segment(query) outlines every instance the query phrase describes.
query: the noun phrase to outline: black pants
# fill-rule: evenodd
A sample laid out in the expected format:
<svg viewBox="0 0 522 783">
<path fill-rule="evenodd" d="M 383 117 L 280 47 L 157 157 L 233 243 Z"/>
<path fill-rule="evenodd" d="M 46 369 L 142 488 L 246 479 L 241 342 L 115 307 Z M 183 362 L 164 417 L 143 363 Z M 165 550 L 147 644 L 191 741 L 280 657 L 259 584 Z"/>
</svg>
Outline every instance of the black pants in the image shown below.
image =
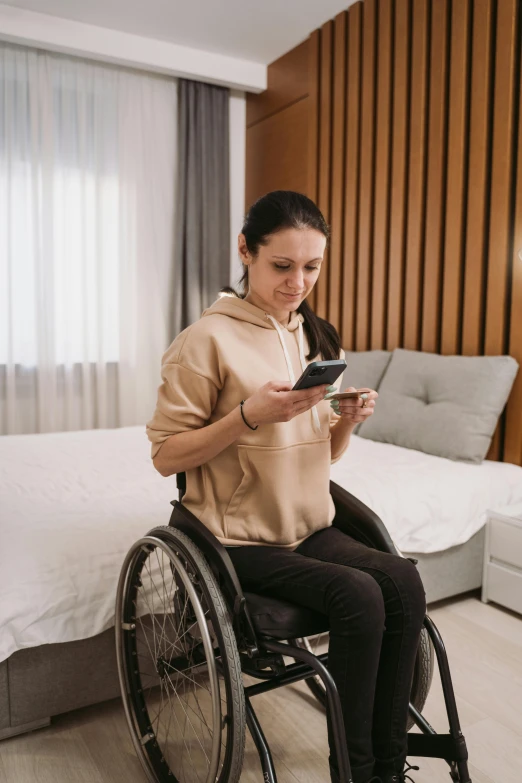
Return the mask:
<svg viewBox="0 0 522 783">
<path fill-rule="evenodd" d="M 426 607 L 424 589 L 416 567 L 405 558 L 371 549 L 333 526 L 314 533 L 293 551 L 270 546 L 242 546 L 228 550 L 244 590 L 281 598 L 308 607 L 328 616 L 330 631 L 328 668 L 337 686 L 342 704 L 348 750 L 354 783 L 364 783 L 374 774 L 401 770 L 406 757 L 407 745 L 406 730 L 409 698 L 418 643 Z M 332 779 L 336 768 L 331 730 L 328 725 Z"/>
</svg>

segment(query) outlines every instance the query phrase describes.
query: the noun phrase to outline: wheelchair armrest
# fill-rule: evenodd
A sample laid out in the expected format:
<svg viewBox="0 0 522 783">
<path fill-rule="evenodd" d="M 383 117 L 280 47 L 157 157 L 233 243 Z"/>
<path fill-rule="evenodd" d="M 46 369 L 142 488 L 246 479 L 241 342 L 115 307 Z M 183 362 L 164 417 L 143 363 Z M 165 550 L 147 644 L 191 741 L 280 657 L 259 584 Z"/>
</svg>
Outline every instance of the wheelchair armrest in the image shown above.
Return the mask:
<svg viewBox="0 0 522 783">
<path fill-rule="evenodd" d="M 331 480 L 330 485 L 330 490 L 336 509 L 336 515 L 332 524 L 347 534 L 367 545 L 378 550 L 395 554 L 399 554 L 382 520 L 368 507 L 364 503 Z"/>
</svg>

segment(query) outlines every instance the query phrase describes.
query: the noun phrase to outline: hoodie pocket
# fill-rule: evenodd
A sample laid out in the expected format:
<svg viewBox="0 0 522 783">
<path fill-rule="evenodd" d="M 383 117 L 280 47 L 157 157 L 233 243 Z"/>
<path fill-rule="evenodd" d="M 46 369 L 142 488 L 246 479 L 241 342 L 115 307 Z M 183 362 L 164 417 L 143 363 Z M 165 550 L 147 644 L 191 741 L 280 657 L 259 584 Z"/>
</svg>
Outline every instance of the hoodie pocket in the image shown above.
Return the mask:
<svg viewBox="0 0 522 783">
<path fill-rule="evenodd" d="M 243 474 L 240 484 L 232 496 L 225 512 L 224 521 L 225 536 L 231 540 L 279 545 L 290 545 L 319 529 L 326 527 L 334 516 L 335 510 L 329 491 L 331 456 L 330 437 L 281 447 L 269 447 L 238 444 L 238 455 Z"/>
</svg>

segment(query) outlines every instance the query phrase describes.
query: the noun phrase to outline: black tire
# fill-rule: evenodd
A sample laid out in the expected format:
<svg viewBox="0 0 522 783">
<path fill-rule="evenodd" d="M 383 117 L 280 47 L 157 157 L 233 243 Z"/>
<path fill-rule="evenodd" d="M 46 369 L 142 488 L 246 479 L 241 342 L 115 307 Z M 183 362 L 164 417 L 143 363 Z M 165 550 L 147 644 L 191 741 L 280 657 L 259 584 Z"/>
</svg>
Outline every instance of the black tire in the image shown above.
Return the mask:
<svg viewBox="0 0 522 783">
<path fill-rule="evenodd" d="M 147 556 L 160 551 L 170 564 L 171 585 L 179 585 L 183 575 L 187 592 L 193 596 L 191 605 L 187 601 L 184 630 L 181 635 L 177 626 L 175 648 L 168 639 L 167 646 L 171 659 L 162 651 L 156 666 L 162 702 L 166 666 L 175 711 L 181 699 L 176 694 L 177 682 L 194 682 L 194 694 L 200 685 L 196 681 L 200 674 L 208 672 L 210 682 L 218 683 L 218 688 L 208 688 L 213 707 L 219 706 L 216 735 L 211 731 L 201 711 L 203 722 L 208 730 L 212 747 L 220 746 L 215 783 L 238 783 L 243 766 L 246 726 L 245 701 L 239 655 L 229 612 L 214 576 L 203 554 L 187 535 L 172 527 L 154 527 L 146 536 L 135 543 L 126 557 L 120 577 L 116 607 L 116 642 L 120 685 L 131 737 L 139 759 L 151 783 L 184 783 L 185 772 L 181 764 L 181 774 L 174 772 L 168 751 L 170 730 L 179 732 L 180 722 L 169 720 L 162 745 L 159 724 L 157 734 L 143 693 L 150 693 L 157 687 L 147 679 L 142 684 L 142 677 L 154 678 L 149 660 L 143 664 L 143 675 L 139 670 L 143 653 L 138 652 L 135 629 L 140 618 L 135 615 L 138 592 L 142 586 L 141 574 L 152 573 L 144 571 Z M 177 619 L 176 601 L 158 604 L 160 617 Z M 193 668 L 175 669 L 172 660 L 177 664 L 182 658 L 191 662 Z M 162 624 L 152 619 L 151 628 L 153 635 Z M 200 604 L 199 609 L 203 624 L 197 621 L 196 603 Z M 153 661 L 157 651 L 147 644 Z M 164 618 L 162 633 L 170 630 Z M 167 568 L 160 568 L 164 580 Z M 165 613 L 160 611 L 165 605 L 170 607 Z M 187 700 L 186 707 L 196 714 Z M 184 680 L 176 679 L 179 673 Z M 211 637 L 212 647 L 207 647 Z M 204 646 L 206 658 L 201 650 Z"/>
<path fill-rule="evenodd" d="M 410 698 L 410 702 L 420 713 L 424 707 L 432 682 L 435 663 L 435 652 L 427 630 L 423 627 L 421 633 L 414 671 Z M 413 719 L 409 716 L 407 726 L 408 731 L 413 727 L 414 723 Z"/>
<path fill-rule="evenodd" d="M 432 643 L 427 631 L 424 627 L 421 632 L 413 678 L 410 699 L 411 704 L 421 713 L 424 707 L 431 685 L 434 671 L 435 655 Z M 326 710 L 326 690 L 320 678 L 316 675 L 305 681 L 307 686 L 322 707 Z M 314 652 L 312 646 L 306 638 L 289 640 L 289 643 Z M 408 732 L 415 723 L 409 715 L 407 725 Z M 323 640 L 327 638 L 327 634 L 320 635 Z"/>
</svg>

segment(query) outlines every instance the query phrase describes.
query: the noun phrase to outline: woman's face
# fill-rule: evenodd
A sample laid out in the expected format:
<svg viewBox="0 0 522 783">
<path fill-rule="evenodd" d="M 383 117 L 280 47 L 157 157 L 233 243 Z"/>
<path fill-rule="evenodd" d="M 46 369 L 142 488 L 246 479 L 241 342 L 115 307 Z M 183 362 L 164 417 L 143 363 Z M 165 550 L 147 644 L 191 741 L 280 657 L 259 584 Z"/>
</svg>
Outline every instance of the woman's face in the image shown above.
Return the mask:
<svg viewBox="0 0 522 783">
<path fill-rule="evenodd" d="M 267 311 L 283 324 L 288 324 L 290 315 L 310 293 L 318 278 L 326 246 L 326 237 L 318 230 L 306 228 L 300 229 L 290 228 L 269 236 L 267 244 L 259 248 L 257 256 L 254 260 L 247 248 L 244 234 L 238 236 L 238 250 L 242 262 L 248 265 L 249 288 L 245 300 Z M 288 296 L 284 294 L 296 294 L 296 296 Z"/>
</svg>

